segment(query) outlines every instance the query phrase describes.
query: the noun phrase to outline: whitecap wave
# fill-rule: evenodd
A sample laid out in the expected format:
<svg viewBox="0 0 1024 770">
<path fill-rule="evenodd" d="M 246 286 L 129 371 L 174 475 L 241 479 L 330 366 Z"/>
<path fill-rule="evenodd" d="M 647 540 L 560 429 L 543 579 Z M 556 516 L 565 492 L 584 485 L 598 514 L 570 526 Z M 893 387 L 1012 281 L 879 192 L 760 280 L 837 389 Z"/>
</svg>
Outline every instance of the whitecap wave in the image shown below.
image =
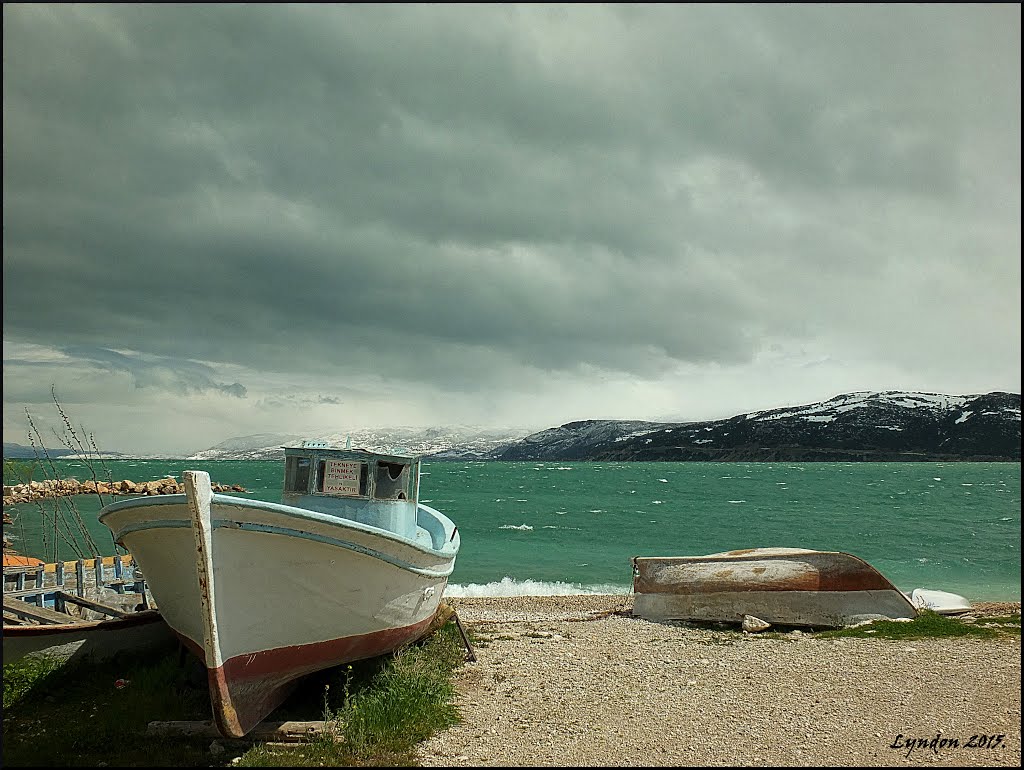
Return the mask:
<svg viewBox="0 0 1024 770">
<path fill-rule="evenodd" d="M 532 525 L 523 524 L 521 525 L 503 525 L 498 527 L 498 529 L 512 530 L 516 530 L 531 531 L 534 529 Z"/>
<path fill-rule="evenodd" d="M 515 580 L 507 576 L 500 581 L 483 584 L 472 583 L 464 584 L 449 584 L 445 589 L 444 596 L 472 598 L 528 596 L 551 596 L 596 594 L 601 595 L 624 595 L 630 592 L 630 587 L 607 584 L 587 585 L 555 581 Z"/>
</svg>

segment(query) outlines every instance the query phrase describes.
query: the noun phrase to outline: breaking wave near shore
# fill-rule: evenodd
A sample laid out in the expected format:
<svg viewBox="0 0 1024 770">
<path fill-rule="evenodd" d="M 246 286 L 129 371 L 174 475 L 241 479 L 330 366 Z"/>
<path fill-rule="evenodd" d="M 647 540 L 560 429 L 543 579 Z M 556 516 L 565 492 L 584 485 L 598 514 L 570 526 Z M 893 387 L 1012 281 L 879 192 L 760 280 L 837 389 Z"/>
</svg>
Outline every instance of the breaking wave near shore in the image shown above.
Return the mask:
<svg viewBox="0 0 1024 770">
<path fill-rule="evenodd" d="M 624 586 L 608 584 L 584 585 L 556 581 L 516 580 L 505 576 L 502 580 L 487 583 L 449 584 L 445 590 L 445 595 L 452 597 L 475 598 L 533 596 L 605 595 L 624 595 L 629 593 L 631 589 Z"/>
</svg>

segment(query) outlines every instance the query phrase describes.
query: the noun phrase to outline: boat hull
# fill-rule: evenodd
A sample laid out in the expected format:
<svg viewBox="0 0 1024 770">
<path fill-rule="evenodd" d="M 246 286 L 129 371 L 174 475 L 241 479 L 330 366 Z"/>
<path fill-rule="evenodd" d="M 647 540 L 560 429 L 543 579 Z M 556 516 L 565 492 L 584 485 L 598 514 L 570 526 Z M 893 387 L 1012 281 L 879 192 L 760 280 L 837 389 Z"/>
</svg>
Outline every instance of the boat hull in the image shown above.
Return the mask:
<svg viewBox="0 0 1024 770">
<path fill-rule="evenodd" d="M 70 623 L 62 625 L 28 626 L 3 625 L 3 658 L 5 665 L 29 655 L 44 655 L 58 660 L 73 661 L 88 659 L 94 661 L 107 660 L 122 652 L 135 652 L 156 647 L 174 639 L 174 635 L 157 610 L 145 610 L 123 618 Z"/>
<path fill-rule="evenodd" d="M 167 623 L 206 665 L 214 716 L 220 730 L 227 737 L 243 737 L 279 705 L 302 677 L 333 666 L 387 653 L 422 636 L 436 613 L 460 544 L 454 526 L 438 512 L 421 505 L 421 515 L 439 517 L 430 528 L 438 535 L 416 541 L 338 517 L 283 505 L 210 494 L 204 520 L 187 495 L 140 499 L 116 503 L 101 512 L 100 519 L 133 554 Z"/>
<path fill-rule="evenodd" d="M 943 591 L 919 588 L 914 590 L 910 596 L 910 601 L 915 607 L 946 615 L 956 615 L 968 612 L 973 609 L 970 601 L 960 595 Z"/>
<path fill-rule="evenodd" d="M 106 660 L 121 652 L 145 650 L 174 639 L 174 635 L 152 604 L 143 579 L 137 574 L 131 555 L 48 563 L 26 557 L 5 565 L 3 580 L 4 597 L 3 654 L 5 664 L 29 655 L 43 655 L 62 660 Z"/>
<path fill-rule="evenodd" d="M 634 615 L 652 620 L 682 620 L 702 622 L 740 622 L 747 614 L 772 624 L 832 628 L 848 626 L 862 621 L 883 618 L 914 618 L 917 612 L 911 602 L 879 572 L 859 558 L 845 553 L 786 548 L 758 548 L 694 557 L 635 557 L 634 562 Z"/>
</svg>

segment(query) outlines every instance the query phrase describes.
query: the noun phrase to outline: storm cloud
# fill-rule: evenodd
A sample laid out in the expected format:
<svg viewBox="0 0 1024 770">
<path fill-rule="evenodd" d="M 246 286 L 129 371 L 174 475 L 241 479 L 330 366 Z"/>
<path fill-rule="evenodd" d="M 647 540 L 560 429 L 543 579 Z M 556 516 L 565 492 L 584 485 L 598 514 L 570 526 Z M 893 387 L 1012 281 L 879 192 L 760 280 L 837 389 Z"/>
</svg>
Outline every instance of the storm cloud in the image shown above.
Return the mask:
<svg viewBox="0 0 1024 770">
<path fill-rule="evenodd" d="M 959 394 L 1020 389 L 1020 5 L 89 5 L 4 5 L 4 427 L 6 440 L 19 440 L 26 405 L 47 403 L 52 384 L 63 404 L 121 451 L 187 453 L 245 432 L 329 432 L 374 425 L 467 423 L 543 427 L 582 418 L 705 419 L 863 390 L 905 389 Z"/>
</svg>

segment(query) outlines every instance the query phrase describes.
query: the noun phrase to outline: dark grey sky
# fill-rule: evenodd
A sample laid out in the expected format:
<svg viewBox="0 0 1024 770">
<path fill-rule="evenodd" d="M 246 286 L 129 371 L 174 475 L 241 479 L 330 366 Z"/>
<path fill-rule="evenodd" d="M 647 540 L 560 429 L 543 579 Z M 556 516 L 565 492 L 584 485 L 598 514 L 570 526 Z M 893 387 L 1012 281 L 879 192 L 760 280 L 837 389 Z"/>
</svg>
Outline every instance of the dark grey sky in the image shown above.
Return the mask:
<svg viewBox="0 0 1024 770">
<path fill-rule="evenodd" d="M 958 394 L 1020 389 L 1020 58 L 1020 5 L 124 5 L 4 4 L 4 436 L 25 444 L 26 412 L 49 416 L 51 384 L 65 408 L 109 449 L 145 453 L 195 452 L 230 436 L 277 431 L 327 433 L 368 426 L 462 424 L 545 427 L 583 418 L 708 419 L 862 390 L 912 390 Z"/>
</svg>

